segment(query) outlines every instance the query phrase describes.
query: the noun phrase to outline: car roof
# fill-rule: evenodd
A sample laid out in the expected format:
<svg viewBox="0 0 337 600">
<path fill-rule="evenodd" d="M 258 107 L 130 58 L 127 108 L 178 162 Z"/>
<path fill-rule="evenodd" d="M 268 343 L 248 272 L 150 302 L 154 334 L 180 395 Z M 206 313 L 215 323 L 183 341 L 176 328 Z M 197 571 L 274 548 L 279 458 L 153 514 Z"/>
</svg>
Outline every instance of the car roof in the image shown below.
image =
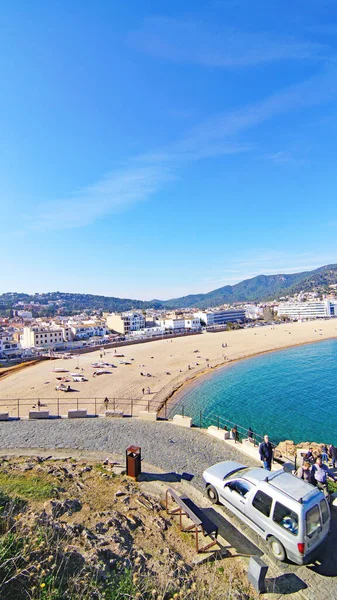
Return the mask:
<svg viewBox="0 0 337 600">
<path fill-rule="evenodd" d="M 267 493 L 269 485 L 281 493 L 294 500 L 301 503 L 309 501 L 313 497 L 320 493 L 314 486 L 290 473 L 286 472 L 282 469 L 274 472 L 271 472 L 261 468 L 254 468 L 244 474 L 243 478 L 248 481 L 256 485 L 264 481 L 266 485 L 260 488 Z"/>
</svg>

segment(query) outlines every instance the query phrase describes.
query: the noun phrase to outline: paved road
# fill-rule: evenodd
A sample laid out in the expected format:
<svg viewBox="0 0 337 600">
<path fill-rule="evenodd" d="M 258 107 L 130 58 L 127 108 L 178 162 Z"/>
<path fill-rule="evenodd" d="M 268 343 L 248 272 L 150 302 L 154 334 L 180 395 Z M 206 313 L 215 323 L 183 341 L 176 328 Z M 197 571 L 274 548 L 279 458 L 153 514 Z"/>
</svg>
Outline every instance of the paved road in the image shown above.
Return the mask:
<svg viewBox="0 0 337 600">
<path fill-rule="evenodd" d="M 0 422 L 0 448 L 37 448 L 52 449 L 73 448 L 124 455 L 125 449 L 130 445 L 139 445 L 142 449 L 142 456 L 145 462 L 156 466 L 168 473 L 178 473 L 191 482 L 198 490 L 202 490 L 202 471 L 212 464 L 224 460 L 235 460 L 246 464 L 257 465 L 252 459 L 248 459 L 235 448 L 230 447 L 198 430 L 181 428 L 167 422 L 150 423 L 131 418 L 120 420 L 93 419 L 33 421 Z M 303 581 L 307 587 L 302 593 L 309 600 L 337 600 L 337 516 L 333 515 L 332 532 L 322 553 L 321 560 L 314 565 L 300 567 L 293 565 L 282 564 L 283 577 L 289 582 L 289 591 L 303 588 Z M 252 531 L 224 509 L 220 508 L 222 514 L 238 529 L 265 552 L 266 544 Z"/>
</svg>

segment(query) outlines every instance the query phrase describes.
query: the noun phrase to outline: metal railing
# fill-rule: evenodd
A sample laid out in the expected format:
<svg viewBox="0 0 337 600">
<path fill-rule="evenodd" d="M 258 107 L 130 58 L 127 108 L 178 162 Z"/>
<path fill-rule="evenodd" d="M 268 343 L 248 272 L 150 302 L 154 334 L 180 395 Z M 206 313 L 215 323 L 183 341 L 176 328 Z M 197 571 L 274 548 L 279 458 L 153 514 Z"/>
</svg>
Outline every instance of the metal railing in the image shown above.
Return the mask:
<svg viewBox="0 0 337 600">
<path fill-rule="evenodd" d="M 135 416 L 140 410 L 157 411 L 161 408 L 161 403 L 154 399 L 109 397 L 107 403 L 104 397 L 84 398 L 82 397 L 68 398 L 66 393 L 63 397 L 43 398 L 44 397 L 23 398 L 16 398 L 0 399 L 0 412 L 8 412 L 10 418 L 20 418 L 28 415 L 30 409 L 41 410 L 48 409 L 51 417 L 59 417 L 70 409 L 83 409 L 87 408 L 89 414 L 93 416 L 104 414 L 105 410 L 123 410 L 125 416 Z"/>
</svg>

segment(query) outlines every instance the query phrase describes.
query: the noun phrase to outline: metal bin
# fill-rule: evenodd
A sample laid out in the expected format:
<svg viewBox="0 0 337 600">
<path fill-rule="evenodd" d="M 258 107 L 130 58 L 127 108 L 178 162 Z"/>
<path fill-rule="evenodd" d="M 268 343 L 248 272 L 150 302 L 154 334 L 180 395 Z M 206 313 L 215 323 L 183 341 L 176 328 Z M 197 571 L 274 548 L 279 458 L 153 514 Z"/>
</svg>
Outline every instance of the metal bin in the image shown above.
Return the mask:
<svg viewBox="0 0 337 600">
<path fill-rule="evenodd" d="M 137 446 L 131 446 L 126 449 L 126 475 L 136 480 L 141 473 L 141 448 Z"/>
</svg>

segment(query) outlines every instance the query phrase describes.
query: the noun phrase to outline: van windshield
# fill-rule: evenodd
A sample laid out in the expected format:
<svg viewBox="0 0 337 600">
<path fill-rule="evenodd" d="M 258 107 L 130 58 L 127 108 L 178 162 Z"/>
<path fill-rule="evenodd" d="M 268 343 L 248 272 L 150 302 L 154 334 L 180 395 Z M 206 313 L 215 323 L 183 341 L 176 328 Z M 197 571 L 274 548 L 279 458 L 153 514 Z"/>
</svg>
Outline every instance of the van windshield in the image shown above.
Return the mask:
<svg viewBox="0 0 337 600">
<path fill-rule="evenodd" d="M 317 505 L 313 507 L 306 513 L 306 533 L 309 538 L 311 538 L 316 532 L 321 530 L 321 526 L 320 515 L 319 510 Z"/>
</svg>

